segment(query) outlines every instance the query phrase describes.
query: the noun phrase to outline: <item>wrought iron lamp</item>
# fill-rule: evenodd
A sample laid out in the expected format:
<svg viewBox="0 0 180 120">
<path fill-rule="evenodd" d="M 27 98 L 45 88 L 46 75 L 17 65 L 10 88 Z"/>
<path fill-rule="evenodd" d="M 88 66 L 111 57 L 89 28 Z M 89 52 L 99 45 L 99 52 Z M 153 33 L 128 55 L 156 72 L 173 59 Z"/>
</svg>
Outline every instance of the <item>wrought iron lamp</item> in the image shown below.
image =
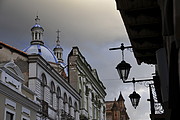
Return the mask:
<svg viewBox="0 0 180 120">
<path fill-rule="evenodd" d="M 141 97 L 135 90 L 135 83 L 137 82 L 152 81 L 153 79 L 135 80 L 135 78 L 132 79 L 134 80 L 129 81 L 128 78 L 131 67 L 131 65 L 130 64 L 125 62 L 124 59 L 124 49 L 128 48 L 132 48 L 132 46 L 130 46 L 124 47 L 124 46 L 123 42 L 120 47 L 115 48 L 111 48 L 108 50 L 114 50 L 121 49 L 122 53 L 122 61 L 118 64 L 116 68 L 120 77 L 121 80 L 122 78 L 123 83 L 133 83 L 134 90 L 132 94 L 129 95 L 130 100 L 131 100 L 132 105 L 136 110 L 136 108 L 138 105 Z"/>
<path fill-rule="evenodd" d="M 116 48 L 111 48 L 108 50 L 114 50 L 121 49 L 122 53 L 122 60 L 116 67 L 116 68 L 121 79 L 124 81 L 128 79 L 129 74 L 131 67 L 132 66 L 128 63 L 124 61 L 124 49 L 129 48 L 133 48 L 130 46 L 124 47 L 124 46 L 123 42 L 120 47 Z"/>
<path fill-rule="evenodd" d="M 133 77 L 133 81 L 132 79 L 134 89 L 133 93 L 129 95 L 130 100 L 131 100 L 132 105 L 136 110 L 137 105 L 138 106 L 141 96 L 137 93 L 136 94 L 135 87 L 135 79 Z"/>
</svg>

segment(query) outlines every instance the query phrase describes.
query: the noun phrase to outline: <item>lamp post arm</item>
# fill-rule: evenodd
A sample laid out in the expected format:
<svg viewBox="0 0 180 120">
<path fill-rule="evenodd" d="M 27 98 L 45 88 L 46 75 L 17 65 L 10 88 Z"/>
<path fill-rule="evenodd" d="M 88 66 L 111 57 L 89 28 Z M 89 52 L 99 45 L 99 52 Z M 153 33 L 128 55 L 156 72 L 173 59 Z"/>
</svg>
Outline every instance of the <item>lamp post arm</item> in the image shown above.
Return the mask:
<svg viewBox="0 0 180 120">
<path fill-rule="evenodd" d="M 111 48 L 108 50 L 116 50 L 121 49 L 123 51 L 125 49 L 132 48 L 132 46 L 124 46 L 123 42 L 120 47 L 115 48 Z"/>
<path fill-rule="evenodd" d="M 123 83 L 133 83 L 140 82 L 149 81 L 153 81 L 153 79 L 147 79 L 139 80 L 135 80 L 133 77 L 133 80 L 129 81 L 123 81 Z"/>
</svg>

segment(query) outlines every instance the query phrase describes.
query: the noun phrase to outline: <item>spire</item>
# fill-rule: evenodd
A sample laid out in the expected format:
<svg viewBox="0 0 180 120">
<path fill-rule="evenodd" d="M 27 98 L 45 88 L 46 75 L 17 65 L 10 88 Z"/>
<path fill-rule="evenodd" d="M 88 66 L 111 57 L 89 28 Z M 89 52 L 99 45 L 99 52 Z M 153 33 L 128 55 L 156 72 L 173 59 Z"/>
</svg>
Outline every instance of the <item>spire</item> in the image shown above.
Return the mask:
<svg viewBox="0 0 180 120">
<path fill-rule="evenodd" d="M 117 105 L 118 107 L 117 102 L 115 97 L 111 110 L 114 111 L 112 110 L 117 110 L 118 109 Z"/>
<path fill-rule="evenodd" d="M 121 90 L 120 93 L 119 97 L 117 101 L 125 101 L 121 93 Z"/>
<path fill-rule="evenodd" d="M 56 45 L 55 48 L 53 50 L 54 52 L 54 54 L 57 58 L 59 63 L 60 61 L 62 64 L 63 60 L 62 58 L 63 54 L 63 49 L 60 45 L 60 30 L 59 29 L 56 31 L 57 35 Z"/>
<path fill-rule="evenodd" d="M 56 45 L 59 46 L 60 46 L 60 30 L 59 29 L 55 32 L 57 32 L 57 36 Z"/>
<path fill-rule="evenodd" d="M 43 39 L 43 34 L 44 30 L 40 25 L 40 20 L 38 16 L 38 14 L 35 19 L 35 25 L 31 28 L 32 38 L 31 44 L 39 44 L 43 45 L 44 44 Z"/>
</svg>

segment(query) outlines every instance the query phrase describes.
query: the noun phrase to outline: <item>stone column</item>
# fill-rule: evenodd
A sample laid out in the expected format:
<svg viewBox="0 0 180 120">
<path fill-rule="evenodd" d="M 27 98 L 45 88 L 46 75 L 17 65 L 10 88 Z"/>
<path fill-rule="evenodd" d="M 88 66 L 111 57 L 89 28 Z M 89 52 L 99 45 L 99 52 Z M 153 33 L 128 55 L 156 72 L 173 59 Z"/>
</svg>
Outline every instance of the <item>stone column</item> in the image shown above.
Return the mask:
<svg viewBox="0 0 180 120">
<path fill-rule="evenodd" d="M 57 109 L 57 99 L 56 94 L 57 93 L 53 92 L 53 105 L 52 105 L 54 109 Z"/>
<path fill-rule="evenodd" d="M 45 101 L 50 104 L 50 88 L 49 90 L 48 86 L 44 86 L 44 101 Z"/>
</svg>

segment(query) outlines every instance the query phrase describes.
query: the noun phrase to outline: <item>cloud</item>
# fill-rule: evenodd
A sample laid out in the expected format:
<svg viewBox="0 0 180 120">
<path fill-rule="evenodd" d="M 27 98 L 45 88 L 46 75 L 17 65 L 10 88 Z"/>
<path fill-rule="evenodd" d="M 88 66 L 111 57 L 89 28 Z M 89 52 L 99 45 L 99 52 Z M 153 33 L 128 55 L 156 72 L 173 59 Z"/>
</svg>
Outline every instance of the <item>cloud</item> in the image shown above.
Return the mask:
<svg viewBox="0 0 180 120">
<path fill-rule="evenodd" d="M 136 89 L 142 97 L 140 104 L 135 111 L 132 106 L 128 97 L 133 91 L 132 84 L 123 84 L 119 77 L 115 68 L 117 64 L 121 61 L 121 50 L 113 51 L 109 51 L 109 48 L 114 47 L 119 47 L 122 41 L 126 45 L 130 45 L 130 43 L 123 23 L 119 13 L 116 9 L 115 1 L 109 0 L 0 0 L 0 40 L 21 50 L 29 46 L 31 39 L 31 33 L 30 29 L 35 23 L 34 19 L 37 14 L 40 18 L 40 25 L 45 29 L 44 36 L 44 43 L 52 49 L 55 45 L 56 37 L 56 30 L 59 29 L 61 30 L 61 44 L 64 49 L 64 60 L 66 61 L 68 55 L 70 51 L 73 46 L 78 46 L 80 50 L 90 65 L 98 71 L 99 77 L 107 88 L 106 91 L 108 93 L 105 100 L 113 100 L 119 96 L 119 92 L 121 91 L 126 101 L 125 103 L 129 114 L 130 118 L 134 120 L 149 120 L 149 104 L 146 100 L 149 96 L 147 88 L 137 85 Z M 154 67 L 147 65 L 138 66 L 132 52 L 125 50 L 125 60 L 130 63 L 132 67 L 129 78 L 134 77 L 138 79 L 150 77 L 152 72 L 154 71 Z"/>
</svg>

